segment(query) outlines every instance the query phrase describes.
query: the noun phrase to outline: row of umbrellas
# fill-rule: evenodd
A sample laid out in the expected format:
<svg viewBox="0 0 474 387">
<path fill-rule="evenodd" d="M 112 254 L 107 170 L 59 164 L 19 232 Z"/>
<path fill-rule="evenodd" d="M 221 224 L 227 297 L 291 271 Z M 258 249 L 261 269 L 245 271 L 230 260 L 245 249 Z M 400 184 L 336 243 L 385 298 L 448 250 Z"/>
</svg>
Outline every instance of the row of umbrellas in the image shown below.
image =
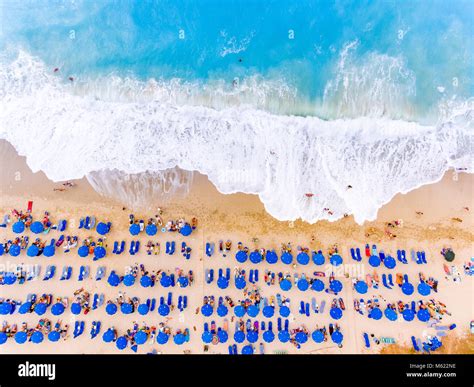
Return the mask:
<svg viewBox="0 0 474 387">
<path fill-rule="evenodd" d="M 265 255 L 265 261 L 269 264 L 276 264 L 279 258 L 282 263 L 289 265 L 293 263 L 293 255 L 289 252 L 282 252 L 280 259 L 274 250 L 268 250 Z M 242 263 L 246 262 L 248 260 L 252 263 L 257 264 L 263 261 L 263 255 L 258 251 L 251 252 L 250 254 L 244 250 L 239 250 L 235 256 L 237 262 Z M 299 265 L 308 265 L 311 259 L 308 253 L 304 252 L 297 253 L 296 260 Z M 315 265 L 323 265 L 325 262 L 325 256 L 320 252 L 312 252 L 312 260 Z M 343 263 L 342 257 L 338 254 L 334 254 L 329 258 L 331 265 L 338 266 Z"/>
</svg>

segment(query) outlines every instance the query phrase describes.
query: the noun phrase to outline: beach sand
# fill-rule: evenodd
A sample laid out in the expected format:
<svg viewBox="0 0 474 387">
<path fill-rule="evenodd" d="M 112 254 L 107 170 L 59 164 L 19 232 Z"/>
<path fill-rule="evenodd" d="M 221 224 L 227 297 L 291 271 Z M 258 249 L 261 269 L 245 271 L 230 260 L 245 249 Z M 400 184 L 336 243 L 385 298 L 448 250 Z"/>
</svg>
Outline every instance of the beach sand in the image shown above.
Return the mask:
<svg viewBox="0 0 474 387">
<path fill-rule="evenodd" d="M 39 281 L 0 288 L 0 297 L 24 300 L 29 293 L 51 293 L 54 297 L 67 296 L 71 301 L 74 290 L 82 287 L 91 293 L 104 293 L 106 300 L 117 297 L 119 290 L 139 299 L 166 297 L 168 290 L 158 285 L 145 289 L 139 286 L 111 288 L 105 280 L 93 280 L 97 266 L 107 266 L 107 275 L 112 269 L 123 275 L 126 267 L 135 263 L 143 263 L 148 270 L 183 268 L 195 272 L 195 283 L 186 289 L 172 288 L 175 304 L 179 295 L 188 295 L 188 307 L 183 314 L 176 310 L 171 313 L 168 325 L 174 329 L 189 327 L 191 332 L 190 342 L 180 347 L 170 342 L 164 346 L 148 342 L 139 348 L 138 353 L 145 353 L 153 349 L 163 353 L 203 353 L 201 334 L 204 322 L 216 321 L 217 326 L 222 326 L 223 319 L 214 314 L 210 319 L 195 313 L 205 295 L 229 295 L 235 301 L 242 299 L 242 292 L 235 289 L 232 284 L 225 291 L 218 289 L 215 283 L 207 285 L 204 280 L 204 270 L 238 266 L 234 257 L 238 240 L 248 247 L 280 250 L 281 243 L 292 242 L 294 250 L 299 245 L 325 252 L 336 243 L 348 270 L 363 270 L 365 274 L 374 272 L 367 264 L 354 267 L 348 249 L 359 246 L 362 251 L 366 243 L 377 244 L 378 248 L 394 255 L 398 249 L 427 251 L 428 265 L 418 265 L 412 262 L 402 268 L 415 285 L 420 271 L 439 280 L 438 293 L 428 297 L 443 301 L 452 315 L 443 317 L 443 324 L 457 323 L 457 328 L 447 334 L 461 336 L 468 334 L 469 323 L 473 318 L 473 278 L 463 275 L 460 284 L 445 279 L 441 249 L 449 246 L 457 253 L 454 263 L 462 273 L 462 264 L 474 257 L 473 244 L 474 176 L 448 172 L 440 182 L 422 187 L 404 195 L 398 194 L 380 210 L 376 221 L 359 226 L 349 217 L 334 222 L 322 221 L 312 225 L 301 221 L 281 222 L 268 215 L 257 196 L 244 194 L 223 195 L 202 175 L 196 174 L 188 196 L 160 203 L 164 220 L 198 217 L 200 226 L 189 238 L 167 232 L 152 238 L 141 235 L 141 252 L 133 257 L 127 254 L 115 255 L 110 253 L 115 240 L 133 240 L 128 231 L 128 216 L 132 211 L 138 219 L 149 219 L 158 209 L 123 209 L 123 204 L 97 194 L 85 178 L 75 181 L 76 186 L 62 191 L 53 191 L 63 185 L 49 181 L 42 172 L 32 173 L 23 158 L 6 142 L 0 142 L 1 183 L 0 188 L 0 215 L 8 213 L 14 208 L 25 210 L 28 200 L 34 200 L 33 217 L 40 218 L 47 209 L 53 221 L 65 218 L 70 222 L 66 233 L 84 238 L 90 235 L 99 236 L 95 231 L 76 230 L 81 216 L 93 215 L 100 221 L 113 222 L 112 231 L 107 235 L 108 255 L 95 263 L 89 258 L 79 258 L 76 250 L 49 258 L 41 256 L 34 260 L 45 268 L 49 263 L 57 266 L 57 276 L 48 282 Z M 344 335 L 343 347 L 339 348 L 331 342 L 316 344 L 311 339 L 299 349 L 288 343 L 273 342 L 265 345 L 265 352 L 284 351 L 291 353 L 373 353 L 380 351 L 382 344 L 365 350 L 362 332 L 372 333 L 379 337 L 392 337 L 400 344 L 410 344 L 410 336 L 422 337 L 435 332 L 424 323 L 381 320 L 376 322 L 356 313 L 352 305 L 356 293 L 352 290 L 350 278 L 341 277 L 345 287 L 341 294 L 346 306 L 343 318 L 338 322 Z M 89 335 L 91 320 L 101 320 L 103 332 L 113 325 L 120 334 L 131 328 L 134 321 L 155 325 L 165 320 L 155 312 L 142 316 L 138 314 L 108 316 L 103 307 L 75 317 L 68 311 L 58 318 L 70 325 L 70 336 L 65 342 L 17 345 L 12 339 L 0 347 L 2 353 L 120 353 L 113 344 L 104 343 L 100 335 L 91 341 Z M 302 324 L 311 331 L 330 322 L 328 311 L 333 296 L 323 293 L 292 291 L 283 294 L 291 299 L 290 330 Z M 379 295 L 380 303 L 424 299 L 416 293 L 407 299 L 399 289 L 390 290 L 381 288 L 364 296 Z M 298 313 L 300 301 L 310 302 L 312 296 L 319 302 L 326 300 L 326 312 L 322 315 L 303 316 Z M 205 256 L 204 247 L 207 241 L 216 242 L 229 239 L 233 242 L 232 250 L 226 258 L 217 252 L 211 257 Z M 256 266 L 247 262 L 241 266 L 248 272 L 252 267 L 260 270 L 260 290 L 266 298 L 281 292 L 278 286 L 269 287 L 262 281 L 266 264 Z M 35 326 L 39 318 L 36 314 L 22 315 L 15 313 L 6 319 L 10 323 L 27 322 Z M 229 312 L 229 343 L 210 346 L 208 353 L 227 353 L 234 331 Z M 0 261 L 3 265 L 33 262 L 24 253 L 19 257 L 1 256 Z M 146 255 L 144 246 L 149 239 L 162 243 L 159 256 Z M 86 333 L 75 339 L 71 338 L 75 320 L 86 320 Z M 185 260 L 178 251 L 183 239 L 193 248 L 190 261 Z M 73 266 L 73 275 L 71 281 L 58 281 L 62 268 L 65 264 Z M 77 282 L 79 266 L 90 265 L 91 279 Z M 164 254 L 165 241 L 176 240 L 178 250 L 172 257 Z M 396 237 L 391 239 L 385 232 L 387 223 L 403 218 L 403 226 L 389 229 Z M 311 264 L 306 267 L 298 265 L 292 272 L 311 274 L 316 268 Z M 12 238 L 12 230 L 0 229 L 0 239 Z M 273 272 L 290 270 L 280 263 L 272 266 Z M 52 231 L 45 239 L 57 238 L 59 233 Z M 277 315 L 272 318 L 275 332 Z M 379 275 L 389 271 L 378 268 Z M 47 317 L 56 322 L 49 313 Z"/>
</svg>

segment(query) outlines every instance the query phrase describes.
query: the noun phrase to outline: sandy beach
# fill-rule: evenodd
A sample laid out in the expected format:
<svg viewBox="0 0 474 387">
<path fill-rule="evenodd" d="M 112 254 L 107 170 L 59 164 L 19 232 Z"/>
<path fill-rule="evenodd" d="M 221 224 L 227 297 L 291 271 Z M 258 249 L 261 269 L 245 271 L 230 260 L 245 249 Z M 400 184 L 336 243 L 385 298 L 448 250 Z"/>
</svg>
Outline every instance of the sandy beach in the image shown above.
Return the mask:
<svg viewBox="0 0 474 387">
<path fill-rule="evenodd" d="M 179 295 L 188 295 L 188 308 L 183 312 L 173 310 L 166 321 L 172 330 L 190 328 L 190 341 L 180 346 L 173 343 L 162 345 L 150 341 L 138 347 L 138 353 L 147 353 L 153 350 L 163 353 L 227 353 L 235 330 L 235 322 L 231 321 L 232 311 L 227 315 L 229 340 L 226 344 L 209 345 L 206 352 L 201 337 L 204 323 L 214 321 L 221 328 L 225 320 L 214 313 L 209 319 L 196 311 L 202 304 L 203 296 L 229 296 L 235 301 L 243 299 L 243 293 L 231 285 L 225 291 L 205 282 L 206 269 L 234 268 L 238 266 L 247 270 L 258 268 L 260 272 L 259 289 L 264 298 L 283 293 L 277 285 L 267 287 L 262 278 L 269 264 L 236 263 L 235 254 L 239 240 L 251 250 L 257 248 L 274 249 L 279 253 L 281 244 L 291 242 L 293 248 L 303 246 L 326 254 L 335 243 L 344 261 L 343 267 L 349 274 L 337 273 L 335 277 L 343 282 L 343 290 L 338 296 L 344 299 L 345 309 L 342 319 L 337 321 L 344 336 L 342 349 L 330 341 L 318 345 L 310 339 L 298 349 L 290 343 L 273 342 L 264 344 L 264 353 L 376 353 L 389 344 L 374 344 L 365 349 L 362 333 L 374 334 L 376 338 L 391 338 L 399 345 L 411 346 L 410 336 L 422 338 L 437 332 L 416 319 L 411 322 L 368 319 L 354 311 L 353 299 L 377 296 L 381 303 L 435 298 L 445 304 L 450 314 L 443 317 L 441 325 L 458 325 L 448 335 L 462 338 L 469 334 L 469 324 L 473 317 L 473 277 L 463 275 L 462 265 L 473 258 L 473 175 L 448 172 L 440 182 L 422 187 L 404 195 L 397 195 L 380 210 L 376 221 L 357 225 L 350 216 L 335 222 L 322 221 L 312 225 L 301 221 L 281 222 L 269 216 L 256 196 L 243 194 L 222 195 L 204 176 L 196 174 L 189 195 L 184 198 L 158 203 L 154 209 L 127 208 L 121 203 L 96 193 L 85 178 L 74 182 L 75 186 L 59 191 L 53 189 L 64 188 L 63 184 L 50 182 L 42 172 L 32 174 L 23 157 L 18 156 L 9 143 L 0 143 L 1 155 L 0 215 L 11 213 L 12 208 L 25 210 L 28 200 L 34 201 L 33 218 L 41 218 L 45 210 L 49 211 L 53 220 L 68 219 L 67 235 L 77 235 L 80 241 L 90 235 L 97 239 L 98 235 L 94 230 L 77 230 L 80 217 L 93 214 L 98 221 L 113 222 L 112 231 L 107 235 L 108 255 L 95 263 L 91 258 L 79 258 L 76 248 L 67 254 L 61 252 L 50 258 L 42 256 L 33 259 L 44 268 L 49 264 L 57 265 L 57 276 L 49 281 L 30 281 L 22 285 L 2 286 L 0 297 L 24 301 L 29 293 L 50 293 L 55 297 L 68 297 L 71 303 L 75 289 L 83 288 L 91 293 L 104 293 L 106 301 L 116 299 L 120 290 L 128 296 L 142 299 L 166 297 L 169 291 L 158 284 L 152 288 L 143 288 L 138 284 L 128 288 L 121 284 L 115 288 L 108 285 L 106 279 L 94 281 L 97 266 L 107 266 L 107 276 L 111 269 L 123 275 L 127 266 L 143 263 L 148 271 L 181 269 L 194 271 L 195 280 L 190 288 L 171 288 L 175 303 Z M 142 316 L 138 314 L 108 316 L 103 306 L 84 315 L 74 316 L 68 310 L 61 316 L 44 315 L 54 322 L 59 318 L 70 326 L 70 337 L 57 343 L 44 342 L 40 345 L 29 343 L 19 346 L 12 339 L 0 347 L 0 351 L 6 353 L 121 353 L 114 345 L 103 342 L 100 335 L 112 325 L 120 334 L 132 328 L 134 322 L 154 326 L 166 320 L 155 312 Z M 355 270 L 364 277 L 374 272 L 365 259 L 360 264 L 351 259 L 350 248 L 358 247 L 363 251 L 366 243 L 373 244 L 393 256 L 398 249 L 426 251 L 428 265 L 418 265 L 412 261 L 391 271 L 395 274 L 399 269 L 417 284 L 419 271 L 438 280 L 438 292 L 425 298 L 415 293 L 410 297 L 404 296 L 399 289 L 371 289 L 363 296 L 352 290 L 350 273 Z M 128 214 L 133 213 L 137 219 L 148 219 L 156 213 L 158 206 L 163 209 L 163 219 L 198 218 L 199 226 L 190 237 L 185 238 L 177 234 L 159 233 L 153 238 L 142 234 L 139 238 L 143 246 L 137 255 L 111 255 L 113 241 L 132 240 L 128 230 Z M 328 311 L 333 296 L 325 293 L 302 292 L 295 288 L 283 294 L 291 299 L 290 330 L 303 325 L 311 332 L 318 327 L 327 326 L 331 321 Z M 453 263 L 461 274 L 459 283 L 446 279 L 440 250 L 445 247 L 451 247 L 457 255 Z M 327 304 L 325 312 L 308 316 L 298 313 L 300 301 L 311 302 L 312 297 Z M 175 240 L 178 248 L 184 240 L 192 247 L 191 259 L 187 260 L 178 251 L 172 256 L 164 254 L 165 242 Z M 224 256 L 217 250 L 211 258 L 205 255 L 205 242 L 214 242 L 217 247 L 220 240 L 232 240 L 232 249 Z M 310 275 L 317 269 L 313 264 L 290 267 L 278 262 L 270 270 Z M 39 319 L 36 314 L 22 315 L 16 313 L 2 318 L 10 323 L 36 325 Z M 1 264 L 29 264 L 33 261 L 23 253 L 20 257 L 1 256 Z M 146 255 L 144 246 L 148 240 L 161 243 L 161 252 L 157 255 Z M 85 333 L 73 340 L 72 331 L 75 320 L 86 321 Z M 102 333 L 91 341 L 89 333 L 93 320 L 102 322 Z M 61 269 L 66 264 L 73 267 L 73 275 L 70 281 L 59 281 Z M 81 264 L 90 266 L 91 278 L 78 282 L 77 277 Z M 0 238 L 5 241 L 13 237 L 11 227 L 0 230 Z M 387 223 L 403 219 L 403 226 L 388 228 Z M 275 331 L 277 316 L 266 320 L 260 314 L 256 321 L 273 321 Z M 44 239 L 57 238 L 59 233 L 52 230 Z M 387 273 L 387 268 L 377 268 L 378 274 Z M 256 351 L 262 341 L 261 336 L 255 345 Z"/>
</svg>

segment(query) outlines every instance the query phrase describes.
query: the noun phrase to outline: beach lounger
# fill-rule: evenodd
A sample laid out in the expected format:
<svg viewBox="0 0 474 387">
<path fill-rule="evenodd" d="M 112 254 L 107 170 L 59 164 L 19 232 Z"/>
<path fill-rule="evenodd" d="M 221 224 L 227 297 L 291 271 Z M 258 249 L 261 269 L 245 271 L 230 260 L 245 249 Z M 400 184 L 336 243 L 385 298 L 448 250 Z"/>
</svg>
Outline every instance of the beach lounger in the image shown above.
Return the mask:
<svg viewBox="0 0 474 387">
<path fill-rule="evenodd" d="M 357 247 L 356 250 L 357 261 L 360 261 L 358 262 L 362 261 L 362 257 L 361 253 L 360 248 Z"/>
<path fill-rule="evenodd" d="M 136 241 L 134 249 L 134 254 L 138 253 L 139 251 L 140 245 L 140 241 Z"/>
<path fill-rule="evenodd" d="M 324 299 L 321 303 L 320 308 L 320 313 L 324 313 L 325 305 L 326 305 L 326 301 Z"/>
<path fill-rule="evenodd" d="M 136 254 L 135 253 L 135 243 L 137 242 L 133 241 L 132 241 L 130 245 L 129 253 L 132 255 Z"/>
<path fill-rule="evenodd" d="M 368 334 L 364 332 L 363 335 L 363 337 L 365 342 L 365 346 L 366 348 L 370 348 L 370 342 Z"/>
<path fill-rule="evenodd" d="M 84 218 L 80 218 L 79 226 L 78 228 L 80 229 L 84 228 L 85 224 L 85 220 Z"/>
<path fill-rule="evenodd" d="M 105 276 L 106 272 L 106 270 L 105 266 L 101 266 L 97 268 L 95 279 L 97 281 L 101 280 Z"/>
<path fill-rule="evenodd" d="M 382 275 L 382 282 L 385 288 L 386 287 L 388 289 L 393 289 L 388 285 L 387 281 L 387 277 L 385 273 L 383 274 Z"/>
<path fill-rule="evenodd" d="M 114 247 L 112 252 L 113 254 L 117 254 L 117 253 L 119 249 L 119 242 L 117 241 L 114 242 Z"/>
<path fill-rule="evenodd" d="M 49 280 L 53 278 L 55 274 L 56 268 L 56 266 L 52 265 L 48 265 L 45 275 L 43 279 L 44 280 Z"/>
<path fill-rule="evenodd" d="M 299 313 L 301 314 L 305 314 L 305 305 L 304 301 L 300 301 L 300 306 Z"/>
<path fill-rule="evenodd" d="M 150 307 L 149 308 L 150 312 L 153 312 L 155 310 L 156 304 L 156 299 L 154 298 L 152 298 L 150 303 Z"/>
<path fill-rule="evenodd" d="M 393 278 L 391 273 L 389 274 L 388 275 L 388 284 L 392 287 L 394 286 L 393 282 Z"/>
<path fill-rule="evenodd" d="M 83 321 L 76 321 L 75 323 L 75 327 L 73 335 L 74 338 L 76 338 L 81 335 L 84 331 L 85 326 L 85 322 Z"/>
</svg>

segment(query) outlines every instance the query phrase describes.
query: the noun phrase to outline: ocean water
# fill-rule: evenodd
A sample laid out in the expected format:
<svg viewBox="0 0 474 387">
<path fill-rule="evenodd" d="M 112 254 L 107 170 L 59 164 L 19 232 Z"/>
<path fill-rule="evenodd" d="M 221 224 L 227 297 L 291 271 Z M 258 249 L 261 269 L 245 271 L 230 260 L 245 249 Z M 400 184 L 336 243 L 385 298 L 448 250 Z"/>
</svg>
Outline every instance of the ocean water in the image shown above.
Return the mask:
<svg viewBox="0 0 474 387">
<path fill-rule="evenodd" d="M 136 202 L 157 184 L 171 194 L 188 188 L 195 170 L 207 175 L 222 193 L 245 192 L 258 194 L 269 213 L 281 220 L 335 220 L 352 213 L 358 223 L 374 219 L 379 208 L 396 194 L 439 180 L 450 167 L 473 173 L 473 73 L 473 1 L 259 1 L 255 0 L 149 1 L 0 1 L 0 8 L 0 137 L 12 143 L 34 171 L 42 170 L 54 181 L 87 176 L 97 190 Z M 137 189 L 131 191 L 123 187 L 127 182 Z"/>
</svg>

